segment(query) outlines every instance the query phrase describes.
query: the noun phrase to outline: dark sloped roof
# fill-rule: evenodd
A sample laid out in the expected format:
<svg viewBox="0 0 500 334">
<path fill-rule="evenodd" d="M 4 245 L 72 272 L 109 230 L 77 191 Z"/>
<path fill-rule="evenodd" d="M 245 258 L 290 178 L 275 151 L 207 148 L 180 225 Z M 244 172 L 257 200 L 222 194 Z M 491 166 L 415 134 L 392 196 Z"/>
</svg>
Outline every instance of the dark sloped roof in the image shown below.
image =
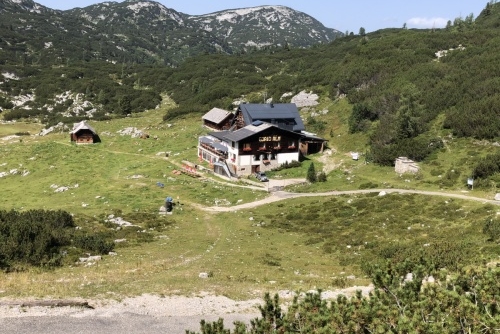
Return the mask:
<svg viewBox="0 0 500 334">
<path fill-rule="evenodd" d="M 81 130 L 89 130 L 94 134 L 96 134 L 96 131 L 89 125 L 84 121 L 82 121 L 78 123 L 74 123 L 74 125 L 72 131 L 70 132 L 71 134 L 76 133 Z"/>
<path fill-rule="evenodd" d="M 226 137 L 225 137 L 227 134 L 228 133 L 232 131 L 224 130 L 226 131 L 210 132 L 209 135 L 220 140 L 226 140 Z"/>
<path fill-rule="evenodd" d="M 203 116 L 202 117 L 203 120 L 205 120 L 218 124 L 223 121 L 230 115 L 232 114 L 231 112 L 218 108 L 213 108 Z"/>
<path fill-rule="evenodd" d="M 300 131 L 305 130 L 305 127 L 299 113 L 298 109 L 294 103 L 283 103 L 279 104 L 241 104 L 239 107 L 242 113 L 246 125 L 247 124 L 252 124 L 253 122 L 258 120 L 273 124 L 283 129 L 293 131 Z"/>
<path fill-rule="evenodd" d="M 262 131 L 270 128 L 274 126 L 273 125 L 268 123 L 263 123 L 259 125 L 248 125 L 238 130 L 230 132 L 227 133 L 225 137 L 226 139 L 237 142 L 256 134 Z"/>
<path fill-rule="evenodd" d="M 294 135 L 300 138 L 300 134 L 295 132 L 279 128 L 278 126 L 268 123 L 261 122 L 263 123 L 259 125 L 248 125 L 243 128 L 233 131 L 211 132 L 210 135 L 221 140 L 226 141 L 233 141 L 238 142 L 251 136 L 259 133 L 270 128 L 276 128 L 289 132 Z"/>
</svg>

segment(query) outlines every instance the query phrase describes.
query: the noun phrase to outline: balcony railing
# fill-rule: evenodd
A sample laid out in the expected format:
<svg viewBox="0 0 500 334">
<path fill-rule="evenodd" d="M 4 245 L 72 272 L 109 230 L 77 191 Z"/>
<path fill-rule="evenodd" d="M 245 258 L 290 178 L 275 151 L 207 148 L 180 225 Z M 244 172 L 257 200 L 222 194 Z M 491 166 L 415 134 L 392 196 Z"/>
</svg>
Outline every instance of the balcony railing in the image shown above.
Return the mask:
<svg viewBox="0 0 500 334">
<path fill-rule="evenodd" d="M 209 145 L 202 143 L 200 143 L 200 146 L 204 149 L 220 157 L 220 158 L 227 159 L 227 152 L 222 152 L 218 150 L 217 150 Z"/>
</svg>

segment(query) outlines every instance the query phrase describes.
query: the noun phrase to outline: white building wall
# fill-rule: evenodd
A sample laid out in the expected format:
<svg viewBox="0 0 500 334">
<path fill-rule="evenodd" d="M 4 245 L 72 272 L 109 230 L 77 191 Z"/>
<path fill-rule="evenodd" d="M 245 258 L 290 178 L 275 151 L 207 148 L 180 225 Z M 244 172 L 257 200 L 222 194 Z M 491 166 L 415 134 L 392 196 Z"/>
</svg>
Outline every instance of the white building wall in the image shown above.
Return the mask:
<svg viewBox="0 0 500 334">
<path fill-rule="evenodd" d="M 299 153 L 297 152 L 293 153 L 282 153 L 277 155 L 277 160 L 278 164 L 282 164 L 286 162 L 291 163 L 289 162 L 295 161 L 299 161 Z"/>
<path fill-rule="evenodd" d="M 253 156 L 249 155 L 244 155 L 246 156 L 239 156 L 239 165 L 242 166 L 248 166 L 252 165 Z"/>
</svg>

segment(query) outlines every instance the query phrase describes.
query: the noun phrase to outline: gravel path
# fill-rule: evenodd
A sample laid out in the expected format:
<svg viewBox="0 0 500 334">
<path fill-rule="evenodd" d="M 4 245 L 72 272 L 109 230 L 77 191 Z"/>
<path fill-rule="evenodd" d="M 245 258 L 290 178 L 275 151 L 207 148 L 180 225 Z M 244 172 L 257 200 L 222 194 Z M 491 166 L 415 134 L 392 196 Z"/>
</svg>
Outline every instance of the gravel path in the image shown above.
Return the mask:
<svg viewBox="0 0 500 334">
<path fill-rule="evenodd" d="M 468 195 L 443 192 L 418 190 L 398 189 L 365 189 L 363 190 L 339 191 L 334 191 L 315 193 L 294 193 L 283 191 L 277 191 L 272 193 L 269 197 L 256 201 L 228 207 L 205 207 L 201 209 L 211 212 L 230 212 L 242 209 L 254 208 L 259 206 L 292 198 L 307 197 L 333 196 L 362 194 L 375 193 L 380 193 L 384 192 L 387 194 L 391 193 L 408 194 L 419 194 L 429 196 L 437 196 L 467 200 L 477 201 L 496 205 L 500 205 L 500 201 L 490 200 L 484 198 L 474 197 Z"/>
</svg>

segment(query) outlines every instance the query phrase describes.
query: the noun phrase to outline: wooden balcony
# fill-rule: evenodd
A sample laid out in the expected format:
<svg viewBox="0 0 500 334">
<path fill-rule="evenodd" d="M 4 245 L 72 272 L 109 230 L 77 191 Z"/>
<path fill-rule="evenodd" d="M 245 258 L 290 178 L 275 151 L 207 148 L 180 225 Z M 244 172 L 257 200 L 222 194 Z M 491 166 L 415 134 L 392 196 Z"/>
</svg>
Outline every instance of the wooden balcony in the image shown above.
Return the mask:
<svg viewBox="0 0 500 334">
<path fill-rule="evenodd" d="M 222 152 L 216 149 L 211 146 L 204 143 L 200 143 L 200 147 L 201 147 L 206 150 L 216 155 L 221 158 L 226 159 L 227 159 L 228 155 L 227 152 Z"/>
</svg>

